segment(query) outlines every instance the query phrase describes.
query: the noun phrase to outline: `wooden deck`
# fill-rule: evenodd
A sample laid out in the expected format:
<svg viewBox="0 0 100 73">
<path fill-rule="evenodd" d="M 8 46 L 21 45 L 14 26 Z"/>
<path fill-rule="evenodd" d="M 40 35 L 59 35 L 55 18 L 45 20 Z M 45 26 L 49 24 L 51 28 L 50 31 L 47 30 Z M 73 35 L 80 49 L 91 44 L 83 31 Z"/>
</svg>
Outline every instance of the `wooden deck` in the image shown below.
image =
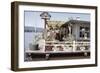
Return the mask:
<svg viewBox="0 0 100 73">
<path fill-rule="evenodd" d="M 64 52 L 66 51 L 61 52 L 61 51 L 56 52 L 50 51 L 44 52 L 36 51 L 38 52 L 34 51 L 28 51 L 24 54 L 26 54 L 26 56 L 32 58 L 29 60 L 24 60 L 27 61 L 39 61 L 52 60 L 59 60 L 72 59 L 83 59 L 90 58 L 90 51 L 84 51 L 70 52 Z"/>
</svg>

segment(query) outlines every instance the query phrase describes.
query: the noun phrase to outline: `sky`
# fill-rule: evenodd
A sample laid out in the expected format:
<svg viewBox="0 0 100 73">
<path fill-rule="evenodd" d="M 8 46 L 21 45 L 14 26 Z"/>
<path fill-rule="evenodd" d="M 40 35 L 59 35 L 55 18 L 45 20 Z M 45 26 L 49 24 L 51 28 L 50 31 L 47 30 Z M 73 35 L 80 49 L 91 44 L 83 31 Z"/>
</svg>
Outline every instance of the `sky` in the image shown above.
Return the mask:
<svg viewBox="0 0 100 73">
<path fill-rule="evenodd" d="M 80 17 L 80 20 L 86 21 L 90 21 L 90 14 L 88 13 L 74 13 L 60 12 L 48 12 L 51 16 L 50 20 L 51 20 L 55 21 L 53 20 L 58 21 L 63 21 L 67 22 L 69 19 L 70 18 L 77 19 L 75 18 Z M 25 24 L 23 25 L 28 26 L 35 27 L 44 28 L 44 21 L 45 20 L 41 19 L 40 14 L 43 12 L 41 11 L 24 11 L 24 22 Z"/>
</svg>

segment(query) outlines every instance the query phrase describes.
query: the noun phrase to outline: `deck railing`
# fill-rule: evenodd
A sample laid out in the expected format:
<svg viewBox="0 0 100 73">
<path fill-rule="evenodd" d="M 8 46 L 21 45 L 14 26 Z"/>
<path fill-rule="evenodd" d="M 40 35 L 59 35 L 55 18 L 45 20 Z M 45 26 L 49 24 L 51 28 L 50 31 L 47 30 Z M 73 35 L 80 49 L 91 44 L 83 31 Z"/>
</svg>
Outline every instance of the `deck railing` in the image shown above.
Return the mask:
<svg viewBox="0 0 100 73">
<path fill-rule="evenodd" d="M 65 42 L 60 42 L 50 41 L 46 41 L 46 45 L 44 46 L 53 46 L 53 50 L 56 51 L 55 48 L 56 50 L 57 46 L 61 46 L 64 50 L 64 51 L 69 52 L 74 52 L 81 51 L 79 52 L 84 51 L 90 51 L 90 42 L 86 42 L 82 41 L 81 42 L 79 41 Z M 59 51 L 58 49 L 57 51 Z M 45 47 L 45 49 L 46 49 L 46 48 Z"/>
</svg>

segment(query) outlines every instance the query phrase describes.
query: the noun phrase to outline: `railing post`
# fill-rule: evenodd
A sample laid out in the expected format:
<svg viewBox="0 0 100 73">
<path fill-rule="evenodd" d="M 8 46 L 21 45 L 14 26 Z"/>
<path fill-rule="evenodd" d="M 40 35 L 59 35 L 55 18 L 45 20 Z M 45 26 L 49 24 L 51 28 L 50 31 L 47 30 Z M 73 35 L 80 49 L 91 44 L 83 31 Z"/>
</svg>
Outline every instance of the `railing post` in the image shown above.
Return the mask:
<svg viewBox="0 0 100 73">
<path fill-rule="evenodd" d="M 73 52 L 77 51 L 76 50 L 76 43 L 74 39 L 73 43 L 72 47 L 73 45 Z"/>
</svg>

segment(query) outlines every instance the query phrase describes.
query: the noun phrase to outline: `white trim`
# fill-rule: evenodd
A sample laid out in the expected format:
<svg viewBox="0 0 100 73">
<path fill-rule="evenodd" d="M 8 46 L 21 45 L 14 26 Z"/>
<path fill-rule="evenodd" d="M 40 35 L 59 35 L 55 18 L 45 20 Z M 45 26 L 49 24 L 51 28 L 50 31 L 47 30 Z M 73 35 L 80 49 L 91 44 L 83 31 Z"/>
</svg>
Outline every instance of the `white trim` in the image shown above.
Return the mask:
<svg viewBox="0 0 100 73">
<path fill-rule="evenodd" d="M 79 9 L 75 8 L 66 8 L 54 7 L 50 7 L 36 6 L 26 6 L 20 5 L 19 8 L 19 68 L 26 68 L 30 67 L 28 68 L 33 67 L 31 68 L 40 67 L 46 67 L 55 66 L 70 65 L 76 65 L 91 64 L 95 64 L 95 43 L 94 45 L 95 39 L 95 30 L 94 32 L 95 28 L 95 20 L 94 22 L 95 18 L 95 11 L 91 9 L 83 9 L 77 8 Z M 47 61 L 42 61 L 28 62 L 24 62 L 24 37 L 23 39 L 24 35 L 24 18 L 23 13 L 24 15 L 24 10 L 29 10 L 42 11 L 46 11 L 61 12 L 67 12 L 82 13 L 90 13 L 91 15 L 91 33 L 92 31 L 91 35 L 91 39 L 90 37 L 91 41 L 91 48 L 90 46 L 91 50 L 90 50 L 91 52 L 91 58 L 89 59 L 84 59 L 80 60 L 82 59 L 68 60 L 61 60 Z"/>
</svg>

